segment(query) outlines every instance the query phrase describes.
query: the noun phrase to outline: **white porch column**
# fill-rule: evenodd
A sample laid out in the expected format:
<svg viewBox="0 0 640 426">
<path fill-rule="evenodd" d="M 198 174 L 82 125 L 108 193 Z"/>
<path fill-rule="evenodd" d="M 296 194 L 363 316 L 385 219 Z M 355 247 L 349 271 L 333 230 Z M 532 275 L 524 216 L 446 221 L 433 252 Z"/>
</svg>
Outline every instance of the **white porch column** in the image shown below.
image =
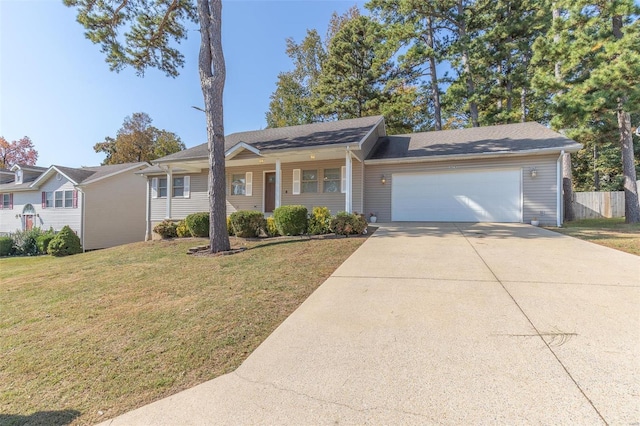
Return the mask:
<svg viewBox="0 0 640 426">
<path fill-rule="evenodd" d="M 144 241 L 149 241 L 152 239 L 150 214 L 151 210 L 150 206 L 151 200 L 151 179 L 149 176 L 145 176 L 146 180 L 146 209 L 145 213 L 146 217 L 146 222 L 145 237 Z"/>
<path fill-rule="evenodd" d="M 167 170 L 166 178 L 167 180 L 167 186 L 166 195 L 167 193 L 166 202 L 166 218 L 169 219 L 172 217 L 171 201 L 172 197 L 172 170 L 170 165 Z"/>
<path fill-rule="evenodd" d="M 345 211 L 348 213 L 352 213 L 352 162 L 351 153 L 348 147 L 347 149 L 345 158 L 345 162 L 346 170 L 345 168 L 346 178 L 345 205 Z"/>
<path fill-rule="evenodd" d="M 275 198 L 275 208 L 277 208 L 281 206 L 281 193 L 282 195 L 281 186 L 282 182 L 281 175 L 281 163 L 280 159 L 276 159 L 276 169 Z"/>
</svg>

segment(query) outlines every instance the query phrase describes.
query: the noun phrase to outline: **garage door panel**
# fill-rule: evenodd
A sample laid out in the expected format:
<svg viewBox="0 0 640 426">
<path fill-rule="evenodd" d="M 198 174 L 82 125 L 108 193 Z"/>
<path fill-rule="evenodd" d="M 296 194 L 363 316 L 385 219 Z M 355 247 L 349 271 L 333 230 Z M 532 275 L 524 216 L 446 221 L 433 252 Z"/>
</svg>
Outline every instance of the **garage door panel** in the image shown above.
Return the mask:
<svg viewBox="0 0 640 426">
<path fill-rule="evenodd" d="M 481 222 L 521 222 L 521 197 L 520 170 L 503 170 L 487 172 L 460 172 L 435 174 L 431 173 L 413 174 L 394 174 L 392 180 L 392 221 L 436 221 Z"/>
</svg>

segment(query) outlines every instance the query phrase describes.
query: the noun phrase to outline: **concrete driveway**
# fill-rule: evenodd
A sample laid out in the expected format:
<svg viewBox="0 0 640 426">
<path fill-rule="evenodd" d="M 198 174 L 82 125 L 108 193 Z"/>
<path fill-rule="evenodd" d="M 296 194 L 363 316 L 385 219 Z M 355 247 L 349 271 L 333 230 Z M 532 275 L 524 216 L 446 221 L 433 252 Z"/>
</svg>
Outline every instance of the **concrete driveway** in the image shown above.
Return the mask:
<svg viewBox="0 0 640 426">
<path fill-rule="evenodd" d="M 306 424 L 640 424 L 640 258 L 527 225 L 485 224 L 400 224 L 384 225 L 357 251 L 234 372 L 106 422 L 111 425 Z"/>
</svg>

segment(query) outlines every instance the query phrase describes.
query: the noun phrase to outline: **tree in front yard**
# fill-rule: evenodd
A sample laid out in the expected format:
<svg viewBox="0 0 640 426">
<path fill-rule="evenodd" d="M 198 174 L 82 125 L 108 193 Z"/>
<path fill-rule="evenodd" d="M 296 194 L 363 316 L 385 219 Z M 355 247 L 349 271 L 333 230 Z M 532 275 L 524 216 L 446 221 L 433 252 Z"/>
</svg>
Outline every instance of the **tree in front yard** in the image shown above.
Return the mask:
<svg viewBox="0 0 640 426">
<path fill-rule="evenodd" d="M 178 69 L 184 65 L 184 57 L 172 44 L 187 38 L 186 22 L 198 22 L 201 39 L 199 55 L 199 74 L 204 100 L 209 152 L 209 183 L 210 235 L 211 249 L 213 253 L 230 250 L 230 245 L 226 225 L 225 176 L 223 108 L 223 94 L 226 72 L 221 40 L 221 26 L 222 0 L 104 0 L 98 2 L 94 0 L 63 0 L 65 5 L 78 9 L 77 21 L 86 28 L 85 36 L 93 42 L 100 45 L 112 70 L 118 71 L 127 66 L 133 67 L 140 76 L 148 68 L 156 68 L 173 77 L 178 76 Z"/>
<path fill-rule="evenodd" d="M 33 142 L 26 136 L 16 141 L 8 142 L 4 137 L 0 136 L 0 168 L 8 169 L 16 164 L 31 165 L 35 165 L 38 157 L 38 153 L 34 148 Z"/>
</svg>

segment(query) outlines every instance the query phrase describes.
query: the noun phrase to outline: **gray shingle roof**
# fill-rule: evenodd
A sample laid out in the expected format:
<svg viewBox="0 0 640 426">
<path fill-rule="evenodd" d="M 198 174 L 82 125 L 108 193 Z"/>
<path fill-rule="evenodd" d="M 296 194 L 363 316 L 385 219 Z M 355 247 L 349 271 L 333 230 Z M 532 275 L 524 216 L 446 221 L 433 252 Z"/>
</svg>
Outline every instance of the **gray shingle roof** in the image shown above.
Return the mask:
<svg viewBox="0 0 640 426">
<path fill-rule="evenodd" d="M 274 150 L 356 143 L 360 142 L 380 120 L 383 116 L 373 116 L 360 118 L 318 123 L 303 125 L 235 133 L 225 136 L 225 151 L 242 142 L 251 145 L 260 150 Z M 153 162 L 167 162 L 174 161 L 204 159 L 208 157 L 208 147 L 205 143 L 156 160 Z"/>
<path fill-rule="evenodd" d="M 516 153 L 520 151 L 551 149 L 564 149 L 574 151 L 581 147 L 576 142 L 536 122 L 510 124 L 454 130 L 437 131 L 385 137 L 380 140 L 368 159 L 394 159 L 405 158 L 502 153 Z"/>
</svg>

